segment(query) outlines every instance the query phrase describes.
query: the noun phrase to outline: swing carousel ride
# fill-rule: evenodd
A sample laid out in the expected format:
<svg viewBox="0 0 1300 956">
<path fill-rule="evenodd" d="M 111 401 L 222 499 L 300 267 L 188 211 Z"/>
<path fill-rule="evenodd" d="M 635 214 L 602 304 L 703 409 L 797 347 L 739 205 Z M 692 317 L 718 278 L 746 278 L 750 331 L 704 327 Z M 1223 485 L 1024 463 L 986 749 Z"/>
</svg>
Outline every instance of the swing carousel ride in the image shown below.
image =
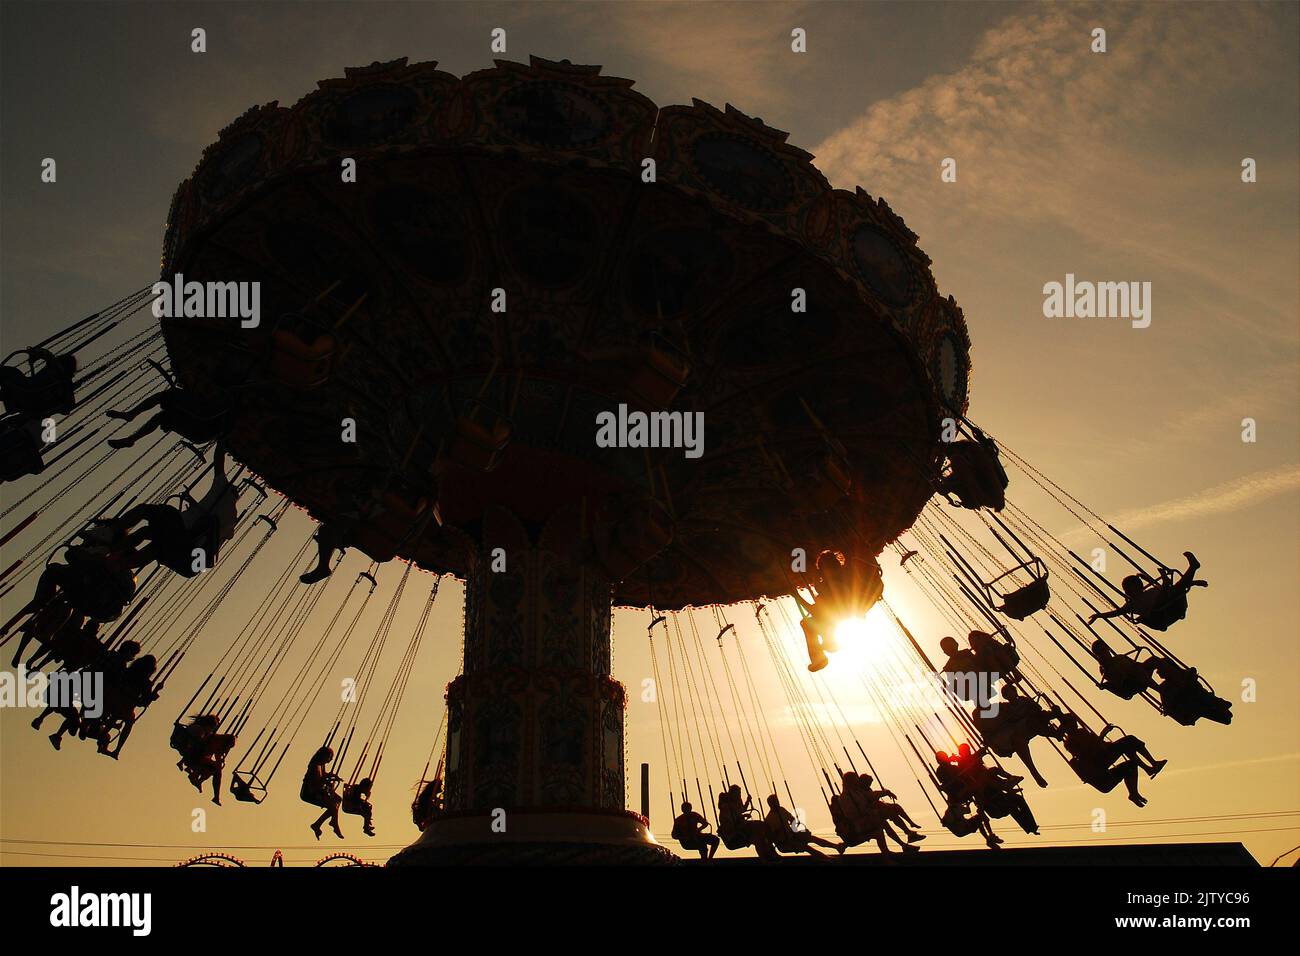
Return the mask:
<svg viewBox="0 0 1300 956">
<path fill-rule="evenodd" d="M 369 798 L 443 577 L 465 581 L 463 672 L 452 681 L 413 815 L 422 835 L 391 862 L 665 862 L 675 858 L 625 804 L 624 686 L 610 675 L 611 609 L 647 608 L 672 809 L 696 796 L 707 817 L 672 829 L 683 848 L 709 855 L 707 826 L 731 849 L 752 846 L 763 856 L 815 850 L 813 837 L 780 808 L 782 769 L 737 631 L 727 613 L 752 611 L 843 844 L 916 845 L 917 826 L 883 785 L 838 704 L 813 718 L 838 626 L 880 606 L 888 615 L 892 657 L 862 682 L 943 826 L 997 844 L 990 820 L 1007 817 L 1037 831 L 1010 758 L 1040 779 L 1028 742 L 1042 736 L 1086 784 L 1143 802 L 1135 781 L 1163 765 L 1101 713 L 1079 687 L 1145 703 L 1181 723 L 1229 719 L 1228 706 L 1156 636 L 1184 615 L 1196 565 L 1180 576 L 967 419 L 970 344 L 961 309 L 939 294 L 915 236 L 881 198 L 831 188 L 807 155 L 759 119 L 702 102 L 661 108 L 599 68 L 533 58 L 458 77 L 405 59 L 345 71 L 290 107 L 256 106 L 225 128 L 172 199 L 160 279 L 181 289 L 257 283 L 263 320 L 254 324 L 180 307 L 154 322 L 150 286 L 7 359 L 1 371 L 3 478 L 17 498 L 3 508 L 1 599 L 30 599 L 4 622 L 3 640 L 54 672 L 104 671 L 108 688 L 103 716 L 52 706 L 60 731 L 114 756 L 177 670 L 232 591 L 253 611 L 175 717 L 170 743 L 192 783 L 259 805 L 295 739 L 321 739 L 299 795 L 337 829 L 339 808 L 370 821 Z M 1011 466 L 1099 536 L 1134 572 L 1118 587 L 1005 496 Z M 921 640 L 885 601 L 879 559 L 892 552 L 962 639 Z M 596 443 L 594 423 L 610 412 L 671 427 L 702 420 L 702 454 L 684 454 L 680 441 Z M 359 652 L 358 697 L 305 737 L 308 717 L 335 665 Z M 405 591 L 436 576 L 387 688 L 378 672 Z M 270 571 L 257 560 L 293 505 L 320 523 L 286 567 Z M 406 565 L 373 632 L 358 625 L 387 561 Z M 325 581 L 345 548 L 371 560 L 340 601 Z M 937 690 L 933 705 L 902 699 L 888 685 L 921 680 Z M 304 625 L 327 592 L 338 607 L 318 634 Z M 305 658 L 285 692 L 271 693 L 292 649 Z M 752 817 L 750 787 L 774 809 L 764 821 Z"/>
</svg>

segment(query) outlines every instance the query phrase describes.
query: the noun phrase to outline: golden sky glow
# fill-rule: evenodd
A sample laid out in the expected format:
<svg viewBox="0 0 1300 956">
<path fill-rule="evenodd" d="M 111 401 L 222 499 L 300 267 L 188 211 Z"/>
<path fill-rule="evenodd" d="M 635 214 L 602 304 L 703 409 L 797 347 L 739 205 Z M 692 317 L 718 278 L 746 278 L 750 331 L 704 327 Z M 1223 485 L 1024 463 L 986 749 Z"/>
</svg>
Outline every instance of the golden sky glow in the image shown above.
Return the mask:
<svg viewBox="0 0 1300 956">
<path fill-rule="evenodd" d="M 1241 840 L 1264 863 L 1300 841 L 1300 606 L 1300 295 L 1298 33 L 1296 5 L 782 4 L 545 4 L 222 5 L 203 8 L 211 53 L 189 55 L 190 10 L 166 5 L 4 4 L 0 45 L 4 241 L 0 249 L 4 352 L 20 347 L 151 281 L 170 195 L 221 127 L 256 102 L 290 103 L 342 67 L 407 56 L 459 74 L 489 66 L 488 30 L 505 24 L 514 61 L 532 54 L 601 65 L 662 105 L 698 98 L 758 115 L 812 153 L 833 185 L 882 195 L 919 236 L 940 288 L 963 306 L 973 342 L 972 419 L 1163 556 L 1194 550 L 1212 587 L 1192 594 L 1190 614 L 1167 637 L 1235 705 L 1233 725 L 1177 726 L 1134 701 L 1104 700 L 1106 712 L 1170 762 L 1143 809 L 1084 787 L 1044 745 L 1039 763 L 1051 787 L 1027 792 L 1044 832 L 1036 841 L 1007 829 L 1008 844 Z M 408 803 L 442 713 L 442 691 L 460 667 L 461 585 L 444 585 L 375 792 L 377 837 L 367 842 L 355 817 L 343 818 L 347 841 L 314 841 L 297 782 L 336 705 L 321 701 L 261 807 L 213 807 L 187 784 L 166 744 L 170 722 L 265 592 L 267 577 L 253 574 L 226 603 L 116 763 L 73 741 L 56 754 L 25 711 L 0 711 L 0 863 L 169 863 L 210 846 L 262 864 L 278 846 L 294 864 L 340 848 L 379 860 L 415 839 Z M 812 710 L 833 747 L 865 748 L 881 777 L 930 833 L 939 825 L 867 682 L 902 683 L 901 642 L 881 608 L 841 633 L 842 649 L 814 684 L 830 691 Z M 744 704 L 746 719 L 766 726 L 790 787 L 814 831 L 831 831 L 819 781 L 750 604 L 725 611 L 737 630 L 730 663 L 748 666 L 762 714 Z M 652 764 L 652 827 L 666 840 L 668 786 L 658 709 L 637 693 L 651 672 L 645 610 L 614 615 L 614 674 L 627 685 L 628 807 L 636 808 L 637 765 Z M 1042 285 L 1066 276 L 1153 282 L 1153 325 L 1043 318 Z M 887 599 L 932 657 L 948 627 L 888 550 L 883 557 Z M 1022 480 L 1010 497 L 1084 553 L 1096 544 L 1076 520 Z M 304 515 L 292 511 L 261 568 L 278 571 L 312 530 Z M 401 607 L 397 628 L 413 627 L 431 579 L 421 574 Z M 33 172 L 46 154 L 61 157 L 58 190 L 41 188 Z M 1109 27 L 1110 51 L 1102 58 L 1086 51 L 1092 23 Z M 706 651 L 719 656 L 711 611 L 694 613 Z M 323 625 L 347 586 L 337 581 L 308 626 Z M 792 25 L 808 29 L 809 54 L 792 59 L 787 42 Z M 797 631 L 778 629 L 793 668 L 804 669 Z M 958 158 L 958 182 L 941 184 L 937 167 L 948 155 Z M 338 662 L 335 681 L 357 669 L 360 645 Z M 1242 184 L 1240 160 L 1258 160 L 1259 182 Z M 336 576 L 349 582 L 365 563 L 351 554 Z M 1259 441 L 1241 442 L 1242 418 L 1257 419 Z M 1258 701 L 1240 703 L 1243 680 L 1256 682 Z M 1091 829 L 1096 806 L 1108 812 L 1106 832 Z M 207 809 L 206 832 L 193 831 L 194 809 Z M 392 564 L 379 577 L 388 590 L 402 573 Z M 941 831 L 926 848 L 960 845 Z M 1035 644 L 1064 673 L 1072 665 Z M 20 595 L 1 601 L 7 619 Z M 853 734 L 837 738 L 843 713 Z M 379 668 L 386 683 L 397 656 Z"/>
</svg>

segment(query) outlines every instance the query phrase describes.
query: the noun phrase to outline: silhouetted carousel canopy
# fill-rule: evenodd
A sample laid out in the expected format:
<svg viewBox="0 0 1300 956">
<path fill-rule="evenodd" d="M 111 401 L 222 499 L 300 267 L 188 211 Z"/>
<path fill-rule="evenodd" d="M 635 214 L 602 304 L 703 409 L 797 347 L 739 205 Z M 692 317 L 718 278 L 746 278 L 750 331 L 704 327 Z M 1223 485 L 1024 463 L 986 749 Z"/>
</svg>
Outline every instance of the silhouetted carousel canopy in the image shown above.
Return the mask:
<svg viewBox="0 0 1300 956">
<path fill-rule="evenodd" d="M 179 384 L 214 402 L 239 398 L 228 447 L 265 480 L 324 522 L 359 513 L 366 496 L 385 488 L 437 500 L 441 518 L 397 550 L 430 571 L 464 575 L 484 508 L 498 504 L 537 528 L 560 507 L 586 507 L 592 529 L 618 529 L 649 498 L 671 513 L 672 544 L 618 585 L 616 604 L 681 607 L 789 593 L 792 547 L 876 553 L 912 522 L 931 492 L 926 473 L 938 456 L 940 420 L 967 407 L 969 341 L 960 308 L 939 294 L 915 237 L 882 199 L 831 188 L 806 154 L 759 120 L 699 101 L 660 110 L 625 79 L 600 76 L 600 68 L 533 59 L 529 65 L 505 62 L 462 78 L 405 59 L 345 71 L 287 110 L 274 103 L 251 109 L 222 132 L 173 199 L 162 260 L 164 279 L 261 282 L 262 327 L 248 331 L 233 320 L 163 319 L 167 345 Z M 619 406 L 704 413 L 704 456 L 689 460 L 680 448 L 601 448 L 595 443 L 596 415 Z M 280 316 L 305 311 L 331 341 L 319 347 L 324 362 L 288 383 L 267 354 Z M 488 429 L 508 422 L 509 440 L 488 471 L 444 460 L 458 423 L 468 417 Z M 805 477 L 825 454 L 828 439 L 843 449 L 853 489 L 825 511 L 808 505 Z M 340 442 L 340 422 L 357 420 L 357 443 Z M 806 290 L 807 312 L 791 311 L 794 288 Z M 356 160 L 356 182 L 342 182 L 343 159 Z M 495 288 L 506 290 L 506 312 L 490 310 Z M 644 158 L 656 160 L 656 182 L 643 182 Z"/>
</svg>

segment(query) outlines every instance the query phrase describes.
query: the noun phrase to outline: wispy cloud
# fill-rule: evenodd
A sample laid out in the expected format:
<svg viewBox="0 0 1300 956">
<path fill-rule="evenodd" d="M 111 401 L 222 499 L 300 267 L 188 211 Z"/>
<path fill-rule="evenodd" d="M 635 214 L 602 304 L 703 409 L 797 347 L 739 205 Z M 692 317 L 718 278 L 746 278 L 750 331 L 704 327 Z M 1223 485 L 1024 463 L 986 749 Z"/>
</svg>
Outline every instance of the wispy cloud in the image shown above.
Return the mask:
<svg viewBox="0 0 1300 956">
<path fill-rule="evenodd" d="M 860 117 L 813 149 L 819 166 L 837 186 L 863 185 L 871 192 L 897 198 L 898 209 L 918 231 L 1042 227 L 1073 235 L 1121 261 L 1127 256 L 1145 268 L 1175 269 L 1198 287 L 1209 285 L 1230 293 L 1237 307 L 1231 321 L 1262 339 L 1295 339 L 1294 314 L 1267 291 L 1266 280 L 1294 272 L 1294 220 L 1255 203 L 1264 197 L 1232 188 L 1242 145 L 1261 146 L 1262 129 L 1245 138 L 1205 127 L 1205 115 L 1231 96 L 1254 90 L 1261 96 L 1278 93 L 1274 79 L 1291 54 L 1270 7 L 1230 5 L 1024 7 L 985 34 L 968 62 L 953 72 L 935 75 L 918 87 L 873 105 Z M 1223 237 L 1232 222 L 1253 235 L 1252 252 L 1224 268 Z M 939 162 L 945 157 L 957 158 L 960 201 L 938 184 Z M 1295 157 L 1289 149 L 1272 160 L 1279 183 L 1295 183 Z M 1108 52 L 1096 55 L 1088 49 L 1091 28 L 1109 26 Z M 1290 273 L 1276 272 L 1288 255 Z"/>
<path fill-rule="evenodd" d="M 546 10 L 547 15 L 563 15 L 577 30 L 594 32 L 601 37 L 603 49 L 653 64 L 654 84 L 642 92 L 662 98 L 660 106 L 672 102 L 689 102 L 690 95 L 700 95 L 719 107 L 728 100 L 749 114 L 789 105 L 792 73 L 804 67 L 805 59 L 791 54 L 789 30 L 808 3 L 749 3 L 736 5 L 707 3 L 620 3 L 566 5 Z M 667 82 L 675 88 L 662 89 Z"/>
<path fill-rule="evenodd" d="M 1199 773 L 1251 766 L 1264 765 L 1276 763 L 1300 763 L 1300 753 L 1292 752 L 1253 758 L 1229 761 L 1185 767 L 1172 768 L 1167 772 L 1168 776 Z"/>
<path fill-rule="evenodd" d="M 1128 530 L 1158 524 L 1162 522 L 1229 513 L 1260 504 L 1275 497 L 1300 492 L 1300 464 L 1293 463 L 1229 480 L 1195 494 L 1162 503 L 1129 510 L 1116 516 L 1111 522 Z"/>
</svg>

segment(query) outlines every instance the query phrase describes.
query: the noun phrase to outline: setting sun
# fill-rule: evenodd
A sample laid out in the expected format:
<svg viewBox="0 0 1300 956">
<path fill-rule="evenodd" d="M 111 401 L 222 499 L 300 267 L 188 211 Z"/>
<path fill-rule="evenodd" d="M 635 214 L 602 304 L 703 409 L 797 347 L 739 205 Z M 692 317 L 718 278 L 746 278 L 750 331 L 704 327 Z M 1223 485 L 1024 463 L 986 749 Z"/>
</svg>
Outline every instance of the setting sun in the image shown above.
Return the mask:
<svg viewBox="0 0 1300 956">
<path fill-rule="evenodd" d="M 873 672 L 882 665 L 888 646 L 887 641 L 891 638 L 889 621 L 878 604 L 864 616 L 842 620 L 836 627 L 835 636 L 839 648 L 833 660 L 832 668 L 850 670 L 856 673 Z"/>
</svg>

